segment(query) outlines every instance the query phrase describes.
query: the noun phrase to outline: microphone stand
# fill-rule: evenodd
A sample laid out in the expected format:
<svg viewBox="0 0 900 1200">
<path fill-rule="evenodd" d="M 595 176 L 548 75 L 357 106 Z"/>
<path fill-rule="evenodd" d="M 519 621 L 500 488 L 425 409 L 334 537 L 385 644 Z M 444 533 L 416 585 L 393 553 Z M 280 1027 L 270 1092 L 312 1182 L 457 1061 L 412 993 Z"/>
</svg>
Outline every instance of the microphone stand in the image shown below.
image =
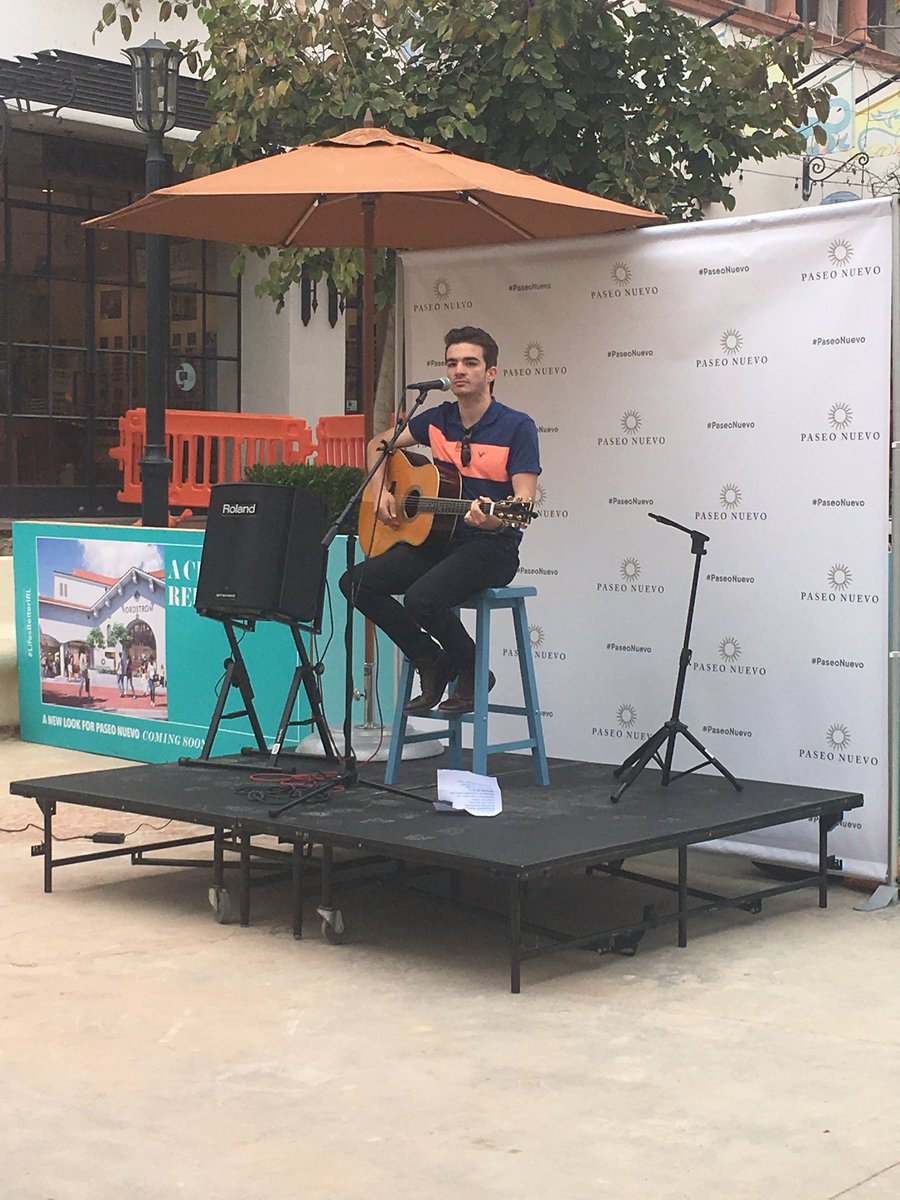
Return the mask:
<svg viewBox="0 0 900 1200">
<path fill-rule="evenodd" d="M 353 786 L 363 786 L 404 796 L 429 804 L 433 803 L 433 798 L 424 797 L 410 791 L 363 779 L 358 774 L 356 757 L 352 744 L 352 708 L 354 697 L 353 666 L 353 616 L 354 610 L 353 589 L 347 599 L 344 635 L 345 663 L 345 688 L 343 734 L 344 742 L 342 766 L 339 778 L 328 781 L 284 805 L 269 810 L 269 816 L 278 817 L 299 804 L 309 804 L 314 797 L 334 788 Z M 365 475 L 359 486 L 323 537 L 321 544 L 327 551 L 343 526 L 347 525 L 347 571 L 352 570 L 355 564 L 356 535 L 347 518 L 378 470 L 394 452 L 398 439 L 406 429 L 411 418 L 422 405 L 431 386 L 417 385 L 418 393 L 406 416 L 396 423 L 392 437 L 381 442 L 375 462 Z"/>
<path fill-rule="evenodd" d="M 687 671 L 693 655 L 689 644 L 702 557 L 706 554 L 708 535 L 688 528 L 668 518 L 649 512 L 648 516 L 658 522 L 688 533 L 691 538 L 691 551 L 695 559 L 687 616 L 671 717 L 654 733 L 647 738 L 613 773 L 616 778 L 622 778 L 622 782 L 610 799 L 615 804 L 652 759 L 662 768 L 661 786 L 666 787 L 670 781 L 692 773 L 707 765 L 712 765 L 740 792 L 744 787 L 690 732 L 687 726 L 679 719 Z M 677 735 L 684 737 L 704 758 L 692 768 L 672 775 L 672 765 Z M 659 752 L 665 744 L 665 757 L 661 760 Z"/>
</svg>

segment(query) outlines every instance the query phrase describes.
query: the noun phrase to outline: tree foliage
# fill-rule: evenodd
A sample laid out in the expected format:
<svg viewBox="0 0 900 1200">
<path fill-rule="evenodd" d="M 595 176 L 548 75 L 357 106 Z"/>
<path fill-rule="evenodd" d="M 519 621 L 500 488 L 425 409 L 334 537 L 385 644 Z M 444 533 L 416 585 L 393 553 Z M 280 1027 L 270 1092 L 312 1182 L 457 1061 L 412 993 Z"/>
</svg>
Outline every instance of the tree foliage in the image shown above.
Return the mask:
<svg viewBox="0 0 900 1200">
<path fill-rule="evenodd" d="M 131 646 L 132 640 L 127 629 L 122 623 L 115 623 L 108 629 L 107 634 L 106 645 L 110 648 L 114 648 L 118 645 L 125 647 Z"/>
<path fill-rule="evenodd" d="M 811 110 L 821 122 L 827 117 L 832 87 L 798 87 L 811 52 L 810 39 L 726 45 L 664 0 L 643 0 L 640 9 L 623 0 L 188 0 L 158 5 L 162 22 L 194 9 L 208 32 L 204 45 L 192 40 L 181 46 L 208 86 L 211 124 L 185 153 L 183 165 L 212 172 L 359 126 L 370 109 L 377 124 L 507 167 L 525 170 L 620 201 L 651 207 L 673 219 L 695 219 L 710 201 L 731 209 L 735 200 L 725 180 L 742 162 L 804 152 Z M 316 275 L 328 269 L 340 287 L 351 285 L 360 267 L 356 252 L 283 252 L 273 259 L 263 289 L 281 301 L 305 259 Z M 157 8 L 154 0 L 114 0 L 104 5 L 97 31 L 117 24 L 127 40 L 144 8 Z"/>
</svg>

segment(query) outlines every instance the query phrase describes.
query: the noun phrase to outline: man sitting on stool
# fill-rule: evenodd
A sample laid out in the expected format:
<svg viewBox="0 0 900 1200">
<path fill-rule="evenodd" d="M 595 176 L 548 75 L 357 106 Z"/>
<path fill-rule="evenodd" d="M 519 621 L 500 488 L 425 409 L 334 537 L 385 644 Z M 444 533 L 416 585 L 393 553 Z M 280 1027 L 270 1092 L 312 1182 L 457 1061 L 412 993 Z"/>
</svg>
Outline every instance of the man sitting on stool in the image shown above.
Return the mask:
<svg viewBox="0 0 900 1200">
<path fill-rule="evenodd" d="M 472 504 L 446 544 L 434 547 L 397 543 L 384 553 L 361 562 L 341 579 L 342 593 L 397 644 L 420 675 L 421 693 L 406 706 L 406 712 L 440 711 L 455 714 L 473 711 L 475 644 L 453 609 L 482 589 L 507 586 L 516 574 L 521 533 L 482 511 L 478 500 L 534 499 L 540 467 L 536 425 L 529 415 L 507 407 L 492 397 L 499 347 L 483 329 L 468 326 L 450 330 L 445 337 L 447 374 L 456 400 L 416 414 L 396 442 L 399 449 L 419 444 L 429 446 L 436 464 L 453 466 L 462 478 L 462 497 Z M 370 483 L 378 519 L 395 529 L 399 526 L 394 495 L 384 486 L 384 464 Z M 371 468 L 383 443 L 391 437 L 392 429 L 371 439 L 366 460 Z M 458 680 L 451 697 L 439 704 L 450 680 Z M 402 606 L 394 597 L 405 596 Z"/>
</svg>

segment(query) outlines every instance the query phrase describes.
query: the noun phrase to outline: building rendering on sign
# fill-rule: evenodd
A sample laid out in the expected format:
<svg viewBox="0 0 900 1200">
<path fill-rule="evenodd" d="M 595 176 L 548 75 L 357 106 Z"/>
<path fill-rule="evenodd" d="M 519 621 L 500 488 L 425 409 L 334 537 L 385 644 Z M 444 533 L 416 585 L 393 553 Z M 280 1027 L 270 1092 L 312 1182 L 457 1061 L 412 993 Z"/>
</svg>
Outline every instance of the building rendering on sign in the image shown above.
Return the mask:
<svg viewBox="0 0 900 1200">
<path fill-rule="evenodd" d="M 80 544 L 60 539 L 40 538 L 37 553 L 38 571 L 41 584 L 38 606 L 42 679 L 76 680 L 83 668 L 114 677 L 121 672 L 120 663 L 123 654 L 131 665 L 130 676 L 145 678 L 152 672 L 164 678 L 166 659 L 166 596 L 164 563 L 154 570 L 136 564 L 113 576 L 75 566 L 64 561 Z M 44 580 L 52 577 L 52 592 L 44 594 Z M 124 550 L 128 543 L 117 543 Z"/>
</svg>

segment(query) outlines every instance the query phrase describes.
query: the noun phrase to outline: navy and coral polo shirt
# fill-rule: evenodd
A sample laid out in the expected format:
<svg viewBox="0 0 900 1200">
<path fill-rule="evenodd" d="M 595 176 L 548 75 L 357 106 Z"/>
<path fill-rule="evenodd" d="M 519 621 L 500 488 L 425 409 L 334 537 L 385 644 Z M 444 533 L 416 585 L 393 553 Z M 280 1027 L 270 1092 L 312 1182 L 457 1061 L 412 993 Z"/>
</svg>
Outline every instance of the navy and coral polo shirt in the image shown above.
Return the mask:
<svg viewBox="0 0 900 1200">
<path fill-rule="evenodd" d="M 506 499 L 511 493 L 510 482 L 512 475 L 522 473 L 541 474 L 537 428 L 532 418 L 493 399 L 482 418 L 466 431 L 462 423 L 457 401 L 447 401 L 436 407 L 415 415 L 409 423 L 409 429 L 416 441 L 429 447 L 435 462 L 453 467 L 462 476 L 462 497 L 468 500 L 486 497 L 492 500 Z M 468 466 L 462 466 L 461 441 L 468 431 L 471 454 Z M 457 534 L 473 532 L 460 521 L 457 526 Z M 500 532 L 514 533 L 518 540 L 522 533 L 507 528 Z"/>
</svg>

